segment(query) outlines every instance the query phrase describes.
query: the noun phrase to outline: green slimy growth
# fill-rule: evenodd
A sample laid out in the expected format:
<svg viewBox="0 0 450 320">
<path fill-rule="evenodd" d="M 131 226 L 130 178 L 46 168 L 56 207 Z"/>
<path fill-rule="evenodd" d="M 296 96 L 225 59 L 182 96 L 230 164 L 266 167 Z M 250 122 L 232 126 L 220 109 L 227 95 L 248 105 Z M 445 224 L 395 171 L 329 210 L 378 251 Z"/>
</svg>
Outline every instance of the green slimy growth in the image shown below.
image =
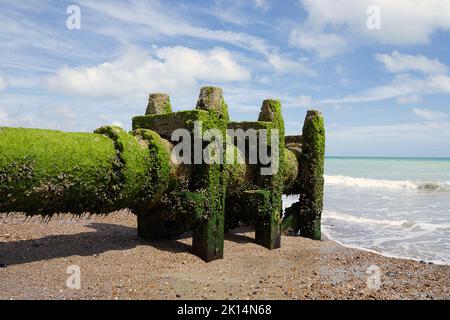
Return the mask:
<svg viewBox="0 0 450 320">
<path fill-rule="evenodd" d="M 325 141 L 325 133 L 323 116 L 319 111 L 312 110 L 308 111 L 303 129 L 303 151 L 301 155 L 300 195 L 300 210 L 298 220 L 299 225 L 295 226 L 302 236 L 317 240 L 321 240 L 321 215 L 323 207 L 324 173 Z"/>
<path fill-rule="evenodd" d="M 189 182 L 185 176 L 179 174 L 176 167 L 170 160 L 171 150 L 167 140 L 162 139 L 156 132 L 146 129 L 136 129 L 131 133 L 147 143 L 150 154 L 149 162 L 151 170 L 150 175 L 151 179 L 146 187 L 144 187 L 140 203 L 134 210 L 138 217 L 138 233 L 141 237 L 149 239 L 168 238 L 181 234 L 193 228 L 195 224 L 201 217 L 199 211 L 203 206 L 203 196 L 197 193 L 190 192 L 189 187 Z"/>
<path fill-rule="evenodd" d="M 149 129 L 158 133 L 162 137 L 170 140 L 174 130 L 181 129 L 193 130 L 195 121 L 208 121 L 209 115 L 207 111 L 203 110 L 190 110 L 186 111 L 182 111 L 173 113 L 141 116 L 137 116 L 132 119 L 132 130 L 141 129 Z"/>
<path fill-rule="evenodd" d="M 146 129 L 138 129 L 131 132 L 131 134 L 137 138 L 137 140 L 144 143 L 148 150 L 149 154 L 146 160 L 146 166 L 148 169 L 146 178 L 133 207 L 137 214 L 147 213 L 154 205 L 161 201 L 162 196 L 170 187 L 170 185 L 176 183 L 174 174 L 171 174 L 170 148 L 157 133 Z"/>
<path fill-rule="evenodd" d="M 213 163 L 211 164 L 193 165 L 193 180 L 191 184 L 193 191 L 198 192 L 205 195 L 203 205 L 203 218 L 196 223 L 193 234 L 193 252 L 206 261 L 210 261 L 223 258 L 224 234 L 225 202 L 228 173 L 226 164 Z M 224 97 L 220 97 L 220 109 L 218 110 L 213 106 L 203 103 L 202 108 L 208 110 L 209 118 L 202 123 L 202 130 L 217 129 L 221 132 L 223 137 L 226 137 L 226 131 L 228 123 L 228 113 L 226 104 L 222 102 Z M 225 158 L 226 154 L 226 138 L 223 142 L 223 152 L 222 157 Z M 202 97 L 201 92 L 198 105 Z"/>
<path fill-rule="evenodd" d="M 149 180 L 151 179 L 149 163 L 149 153 L 147 148 L 143 145 L 134 137 L 121 128 L 110 126 L 106 126 L 95 130 L 94 132 L 110 138 L 113 142 L 116 150 L 117 158 L 114 164 L 116 167 L 117 175 L 118 199 L 117 199 L 119 207 L 134 209 L 140 200 L 139 196 L 144 187 L 149 184 Z"/>
<path fill-rule="evenodd" d="M 270 192 L 271 200 L 270 198 L 271 204 L 268 214 L 271 218 L 264 222 L 264 228 L 260 228 L 260 226 L 256 225 L 256 231 L 260 230 L 260 234 L 257 238 L 258 243 L 270 249 L 278 248 L 281 244 L 281 230 L 280 226 L 282 218 L 282 196 L 284 188 L 285 160 L 285 155 L 284 151 L 285 147 L 285 129 L 281 109 L 281 103 L 277 100 L 264 100 L 258 120 L 259 121 L 269 121 L 273 123 L 276 129 L 278 129 L 278 149 L 271 145 L 269 145 L 272 153 L 278 153 L 279 169 L 275 174 L 268 176 L 260 176 L 260 185 Z M 268 141 L 271 141 L 272 130 L 270 131 Z"/>
<path fill-rule="evenodd" d="M 299 162 L 296 154 L 292 151 L 286 148 L 284 150 L 285 167 L 284 165 L 283 176 L 284 194 L 295 194 L 298 185 L 299 167 Z"/>
<path fill-rule="evenodd" d="M 124 182 L 121 175 L 121 170 L 124 164 L 118 156 L 115 146 L 112 140 L 100 134 L 84 133 L 68 133 L 59 131 L 16 128 L 0 128 L 0 200 L 0 212 L 24 212 L 30 215 L 40 214 L 49 216 L 62 212 L 81 214 L 85 212 L 106 213 L 124 208 L 121 193 Z"/>
<path fill-rule="evenodd" d="M 153 197 L 160 200 L 153 206 L 140 208 L 138 215 L 138 226 L 139 234 L 146 238 L 155 238 L 172 236 L 193 228 L 193 252 L 205 261 L 210 261 L 223 258 L 224 228 L 224 214 L 228 171 L 226 164 L 215 163 L 211 164 L 189 164 L 189 175 L 186 180 L 178 179 L 169 183 L 169 188 L 161 198 Z M 218 129 L 225 137 L 228 123 L 228 111 L 220 89 L 207 87 L 202 89 L 196 110 L 178 112 L 169 114 L 146 115 L 133 118 L 133 128 L 135 133 L 142 136 L 144 131 L 148 136 L 147 128 L 153 130 L 152 138 L 156 141 L 155 134 L 169 140 L 174 129 L 185 128 L 193 134 L 195 121 L 201 121 L 203 133 L 209 129 Z M 223 153 L 221 157 L 225 158 L 226 141 L 223 141 Z M 151 158 L 158 153 L 150 150 Z M 162 165 L 152 165 L 153 168 L 158 168 Z M 168 174 L 169 181 L 174 174 Z M 161 152 L 162 148 L 154 146 Z M 156 178 L 160 174 L 153 174 Z"/>
<path fill-rule="evenodd" d="M 263 131 L 259 130 L 265 130 L 268 134 L 266 141 L 269 153 L 278 153 L 279 168 L 275 174 L 269 175 L 261 175 L 262 164 L 250 165 L 247 161 L 246 170 L 246 181 L 237 183 L 237 187 L 229 189 L 227 197 L 226 216 L 226 229 L 228 230 L 240 225 L 254 225 L 256 232 L 256 242 L 261 245 L 272 250 L 280 246 L 282 202 L 282 196 L 285 179 L 291 179 L 287 176 L 285 167 L 284 128 L 284 123 L 281 112 L 281 103 L 277 100 L 266 100 L 263 103 L 258 121 L 248 122 L 236 122 L 230 123 L 228 127 L 235 130 L 240 129 L 244 131 L 251 129 L 257 130 L 259 139 Z M 276 128 L 279 134 L 278 149 L 271 143 L 272 134 Z M 248 148 L 253 148 L 249 144 Z"/>
<path fill-rule="evenodd" d="M 274 203 L 271 192 L 270 190 L 251 190 L 243 192 L 242 201 L 244 201 L 244 209 L 252 212 L 254 218 L 255 230 L 255 241 L 256 243 L 269 249 L 275 249 L 281 247 L 280 226 L 280 216 L 274 213 Z"/>
</svg>

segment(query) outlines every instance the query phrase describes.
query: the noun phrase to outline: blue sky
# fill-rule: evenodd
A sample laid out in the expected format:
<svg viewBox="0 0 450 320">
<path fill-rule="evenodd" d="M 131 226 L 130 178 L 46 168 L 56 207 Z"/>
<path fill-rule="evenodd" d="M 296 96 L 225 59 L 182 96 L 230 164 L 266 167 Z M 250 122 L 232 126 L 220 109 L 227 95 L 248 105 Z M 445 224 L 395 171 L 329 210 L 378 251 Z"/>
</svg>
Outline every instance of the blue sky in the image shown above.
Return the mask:
<svg viewBox="0 0 450 320">
<path fill-rule="evenodd" d="M 104 124 L 120 124 L 129 130 L 132 116 L 143 114 L 149 92 L 164 92 L 169 93 L 175 110 L 194 108 L 201 85 L 222 86 L 233 120 L 256 120 L 262 101 L 267 98 L 278 98 L 282 101 L 287 133 L 299 135 L 307 108 L 316 108 L 324 112 L 327 132 L 327 154 L 331 156 L 401 156 L 450 157 L 450 0 L 342 0 L 154 1 L 0 1 L 0 126 L 38 127 L 71 131 L 90 131 Z M 68 30 L 66 8 L 72 4 L 80 7 L 81 29 Z M 366 9 L 375 4 L 380 12 L 380 29 L 368 29 L 367 20 L 373 16 Z"/>
</svg>

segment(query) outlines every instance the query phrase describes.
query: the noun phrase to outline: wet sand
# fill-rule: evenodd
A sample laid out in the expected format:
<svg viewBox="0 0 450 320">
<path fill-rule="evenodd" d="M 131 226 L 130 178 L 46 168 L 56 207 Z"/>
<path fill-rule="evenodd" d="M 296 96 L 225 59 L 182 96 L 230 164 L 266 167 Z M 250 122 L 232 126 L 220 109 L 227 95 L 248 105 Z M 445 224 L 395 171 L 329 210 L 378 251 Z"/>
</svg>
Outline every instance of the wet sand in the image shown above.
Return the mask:
<svg viewBox="0 0 450 320">
<path fill-rule="evenodd" d="M 136 217 L 126 212 L 120 212 L 105 216 L 90 216 L 77 219 L 69 215 L 62 215 L 45 223 L 39 216 L 26 220 L 22 214 L 0 215 L 0 299 L 333 299 L 450 299 L 450 267 L 403 259 L 390 258 L 364 251 L 347 248 L 329 240 L 317 241 L 296 237 L 282 237 L 282 249 L 270 251 L 253 243 L 254 233 L 246 229 L 239 229 L 226 235 L 224 259 L 206 263 L 190 253 L 191 238 L 187 235 L 180 239 L 149 241 L 138 238 L 136 232 Z M 69 289 L 65 283 L 69 275 L 67 268 L 73 265 L 79 266 L 81 273 L 81 289 Z M 375 271 L 379 270 L 379 284 Z"/>
</svg>

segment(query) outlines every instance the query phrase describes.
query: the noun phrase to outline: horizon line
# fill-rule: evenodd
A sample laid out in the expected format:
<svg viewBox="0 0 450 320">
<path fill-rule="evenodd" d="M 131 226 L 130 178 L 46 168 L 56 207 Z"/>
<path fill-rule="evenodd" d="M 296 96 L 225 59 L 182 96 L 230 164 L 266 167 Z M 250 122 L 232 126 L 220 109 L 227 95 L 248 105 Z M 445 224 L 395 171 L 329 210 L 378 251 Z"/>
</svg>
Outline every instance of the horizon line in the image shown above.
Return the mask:
<svg viewBox="0 0 450 320">
<path fill-rule="evenodd" d="M 415 156 L 351 156 L 353 155 L 347 156 L 342 156 L 326 155 L 325 158 L 360 158 L 365 159 L 363 158 L 371 159 L 369 158 L 382 159 L 435 159 L 450 160 L 450 156 L 446 157 L 435 157 Z"/>
</svg>

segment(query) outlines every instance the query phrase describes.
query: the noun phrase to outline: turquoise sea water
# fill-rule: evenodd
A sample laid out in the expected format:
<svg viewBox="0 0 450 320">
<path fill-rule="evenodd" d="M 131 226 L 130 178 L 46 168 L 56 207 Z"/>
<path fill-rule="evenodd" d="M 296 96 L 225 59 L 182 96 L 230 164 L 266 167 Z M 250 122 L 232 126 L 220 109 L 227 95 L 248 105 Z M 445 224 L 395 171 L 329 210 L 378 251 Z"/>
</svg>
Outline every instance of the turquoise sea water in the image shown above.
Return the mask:
<svg viewBox="0 0 450 320">
<path fill-rule="evenodd" d="M 332 158 L 326 158 L 324 211 L 322 221 L 324 233 L 330 238 L 348 246 L 372 250 L 387 255 L 450 264 L 450 159 L 390 158 Z M 288 198 L 286 205 L 294 199 Z"/>
</svg>

